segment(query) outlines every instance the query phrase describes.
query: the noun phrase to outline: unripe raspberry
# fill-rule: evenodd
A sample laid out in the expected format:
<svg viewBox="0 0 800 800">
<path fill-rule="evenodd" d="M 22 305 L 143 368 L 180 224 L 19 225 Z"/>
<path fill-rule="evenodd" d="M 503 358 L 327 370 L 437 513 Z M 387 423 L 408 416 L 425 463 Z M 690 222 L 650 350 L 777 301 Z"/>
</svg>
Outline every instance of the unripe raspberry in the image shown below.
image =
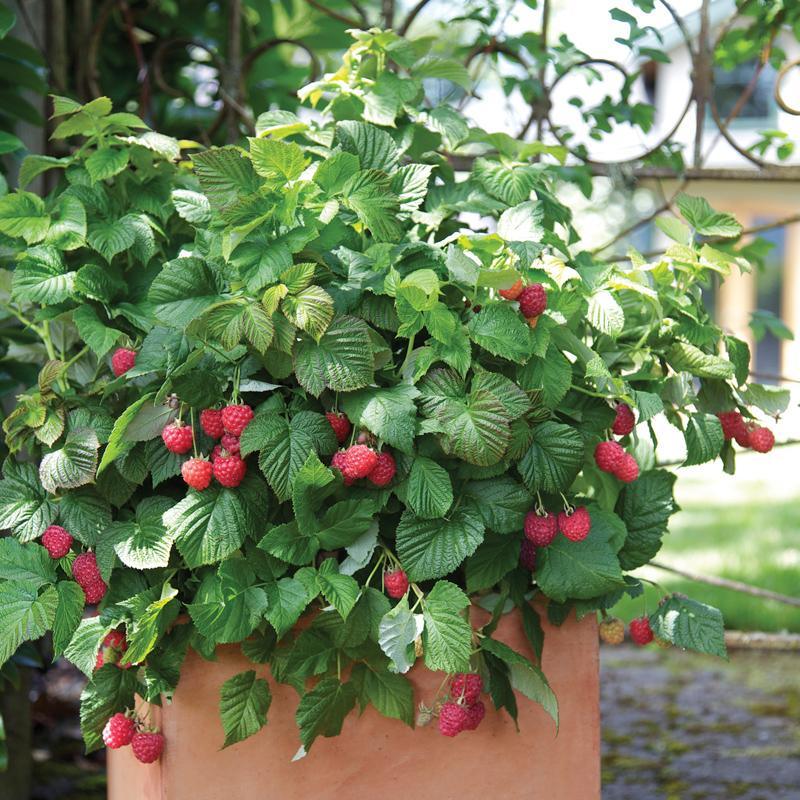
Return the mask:
<svg viewBox="0 0 800 800">
<path fill-rule="evenodd" d="M 522 540 L 520 549 L 519 562 L 522 567 L 532 572 L 536 569 L 536 546 L 529 540 L 526 538 Z"/>
<path fill-rule="evenodd" d="M 213 470 L 212 464 L 204 458 L 192 458 L 183 463 L 181 469 L 181 473 L 184 480 L 190 487 L 198 491 L 203 491 L 209 486 L 212 478 Z"/>
<path fill-rule="evenodd" d="M 228 488 L 232 488 L 238 486 L 244 478 L 246 473 L 246 462 L 240 458 L 240 456 L 232 454 L 228 456 L 220 455 L 213 463 L 212 467 L 213 475 L 221 485 Z"/>
<path fill-rule="evenodd" d="M 574 509 L 573 513 L 561 512 L 558 516 L 558 527 L 561 533 L 570 540 L 575 542 L 584 540 L 589 534 L 591 527 L 591 519 L 588 511 L 585 507 L 581 506 Z"/>
<path fill-rule="evenodd" d="M 97 563 L 95 553 L 88 552 L 77 555 L 72 564 L 72 573 L 77 583 L 83 587 L 102 579 Z"/>
<path fill-rule="evenodd" d="M 521 279 L 518 279 L 512 286 L 507 289 L 499 289 L 499 295 L 505 299 L 513 301 L 518 299 L 523 290 L 523 284 Z"/>
<path fill-rule="evenodd" d="M 222 420 L 222 413 L 220 409 L 205 409 L 200 412 L 199 420 L 201 427 L 205 434 L 214 439 L 218 439 L 224 434 L 224 428 Z"/>
<path fill-rule="evenodd" d="M 625 455 L 625 450 L 617 441 L 601 441 L 596 447 L 594 453 L 595 462 L 600 470 L 609 473 L 614 473 L 618 468 Z"/>
<path fill-rule="evenodd" d="M 475 730 L 479 725 L 485 716 L 486 710 L 483 701 L 479 701 L 467 707 L 467 716 L 464 727 L 465 730 Z"/>
<path fill-rule="evenodd" d="M 386 486 L 392 482 L 396 472 L 396 467 L 395 460 L 389 452 L 382 451 L 377 454 L 377 463 L 369 473 L 366 478 L 374 485 L 380 487 Z"/>
<path fill-rule="evenodd" d="M 158 760 L 162 753 L 164 746 L 164 738 L 162 734 L 149 732 L 138 732 L 133 735 L 131 745 L 134 755 L 139 762 L 144 763 L 152 763 Z"/>
<path fill-rule="evenodd" d="M 192 448 L 193 442 L 193 432 L 191 427 L 184 424 L 177 419 L 164 427 L 161 433 L 162 438 L 167 449 L 172 453 L 181 454 L 188 452 Z"/>
<path fill-rule="evenodd" d="M 633 620 L 629 624 L 629 632 L 632 641 L 640 646 L 646 645 L 653 641 L 654 636 L 650 624 L 648 617 L 644 616 Z"/>
<path fill-rule="evenodd" d="M 105 744 L 109 749 L 118 749 L 131 743 L 135 733 L 135 721 L 122 713 L 115 713 L 107 722 L 102 733 L 102 737 Z"/>
<path fill-rule="evenodd" d="M 342 463 L 342 472 L 344 476 L 353 479 L 358 479 L 366 477 L 376 466 L 378 459 L 377 455 L 374 450 L 364 445 L 353 445 L 344 452 L 344 457 Z"/>
<path fill-rule="evenodd" d="M 539 316 L 544 312 L 547 307 L 547 294 L 542 284 L 536 283 L 524 288 L 520 294 L 518 300 L 521 313 L 527 318 L 534 318 Z"/>
<path fill-rule="evenodd" d="M 624 453 L 620 462 L 614 471 L 614 475 L 621 481 L 625 483 L 630 483 L 636 480 L 639 475 L 639 469 L 638 464 L 633 456 L 628 453 Z"/>
<path fill-rule="evenodd" d="M 525 537 L 537 547 L 544 547 L 550 544 L 555 537 L 558 531 L 556 514 L 549 512 L 543 515 L 539 515 L 534 511 L 529 511 L 525 517 L 524 528 Z"/>
<path fill-rule="evenodd" d="M 608 644 L 613 645 L 621 644 L 624 640 L 625 630 L 625 626 L 621 619 L 610 617 L 603 620 L 598 626 L 600 639 Z"/>
<path fill-rule="evenodd" d="M 239 437 L 252 419 L 254 415 L 252 410 L 249 405 L 243 404 L 231 404 L 222 409 L 222 419 L 225 432 L 233 435 Z"/>
<path fill-rule="evenodd" d="M 117 348 L 112 356 L 111 362 L 112 370 L 115 376 L 119 377 L 132 368 L 135 364 L 137 353 L 135 350 L 124 348 Z"/>
<path fill-rule="evenodd" d="M 615 435 L 622 436 L 630 434 L 633 430 L 635 426 L 635 415 L 629 406 L 623 403 L 619 403 L 616 408 L 616 417 L 612 426 L 612 431 Z"/>
<path fill-rule="evenodd" d="M 471 705 L 477 702 L 483 689 L 483 682 L 481 676 L 476 673 L 459 673 L 454 676 L 450 683 L 450 698 L 457 701 L 462 701 L 468 705 Z"/>
<path fill-rule="evenodd" d="M 350 434 L 352 428 L 349 420 L 343 413 L 330 412 L 326 412 L 325 416 L 332 428 L 338 443 L 340 444 L 344 443 Z"/>
<path fill-rule="evenodd" d="M 384 574 L 384 585 L 386 592 L 391 598 L 396 599 L 402 598 L 406 593 L 409 587 L 409 581 L 406 573 L 403 569 L 398 569 Z"/>
<path fill-rule="evenodd" d="M 56 559 L 62 558 L 68 554 L 73 542 L 73 538 L 63 527 L 56 525 L 51 525 L 46 529 L 42 535 L 42 544 L 47 550 L 51 558 Z"/>
<path fill-rule="evenodd" d="M 768 428 L 762 427 L 754 427 L 749 434 L 749 440 L 751 449 L 760 453 L 766 453 L 772 450 L 775 442 L 774 434 Z"/>
<path fill-rule="evenodd" d="M 466 728 L 467 720 L 467 711 L 465 707 L 456 703 L 448 701 L 443 704 L 439 714 L 438 727 L 441 734 L 445 736 L 452 737 L 456 736 Z"/>
</svg>

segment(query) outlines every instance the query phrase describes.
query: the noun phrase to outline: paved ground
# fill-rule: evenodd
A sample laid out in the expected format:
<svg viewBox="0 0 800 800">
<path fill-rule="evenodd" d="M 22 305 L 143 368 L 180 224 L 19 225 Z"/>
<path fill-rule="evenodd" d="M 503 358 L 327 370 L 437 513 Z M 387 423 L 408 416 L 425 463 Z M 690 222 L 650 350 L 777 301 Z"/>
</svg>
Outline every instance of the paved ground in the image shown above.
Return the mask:
<svg viewBox="0 0 800 800">
<path fill-rule="evenodd" d="M 602 650 L 603 776 L 603 800 L 800 800 L 800 655 L 735 652 L 729 663 L 681 652 L 625 647 Z"/>
</svg>

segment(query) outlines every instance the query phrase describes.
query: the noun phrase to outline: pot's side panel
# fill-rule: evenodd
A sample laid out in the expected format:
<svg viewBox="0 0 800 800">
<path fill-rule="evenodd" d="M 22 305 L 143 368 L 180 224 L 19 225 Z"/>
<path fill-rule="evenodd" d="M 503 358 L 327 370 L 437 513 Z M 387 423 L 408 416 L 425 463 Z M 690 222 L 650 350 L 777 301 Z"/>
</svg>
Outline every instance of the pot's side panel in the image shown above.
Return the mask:
<svg viewBox="0 0 800 800">
<path fill-rule="evenodd" d="M 589 617 L 580 623 L 571 620 L 557 630 L 547 625 L 543 667 L 559 699 L 561 719 L 560 734 L 556 737 L 552 721 L 538 706 L 524 698 L 519 698 L 519 734 L 508 716 L 489 709 L 479 729 L 448 740 L 437 732 L 435 724 L 415 731 L 368 708 L 360 719 L 351 713 L 340 737 L 316 740 L 308 756 L 296 762 L 290 761 L 300 745 L 293 716 L 299 699 L 293 689 L 274 685 L 268 725 L 257 735 L 224 751 L 219 750 L 223 738 L 217 710 L 220 684 L 233 673 L 255 667 L 240 656 L 238 648 L 220 648 L 218 662 L 207 663 L 192 655 L 187 659 L 173 705 L 164 709 L 163 728 L 168 743 L 162 761 L 162 787 L 129 782 L 137 780 L 117 752 L 111 762 L 110 800 L 358 800 L 400 791 L 421 800 L 600 800 L 598 647 L 595 621 Z M 432 701 L 442 676 L 421 669 L 411 672 L 417 701 Z M 496 635 L 520 651 L 529 652 L 516 614 L 502 620 Z"/>
</svg>

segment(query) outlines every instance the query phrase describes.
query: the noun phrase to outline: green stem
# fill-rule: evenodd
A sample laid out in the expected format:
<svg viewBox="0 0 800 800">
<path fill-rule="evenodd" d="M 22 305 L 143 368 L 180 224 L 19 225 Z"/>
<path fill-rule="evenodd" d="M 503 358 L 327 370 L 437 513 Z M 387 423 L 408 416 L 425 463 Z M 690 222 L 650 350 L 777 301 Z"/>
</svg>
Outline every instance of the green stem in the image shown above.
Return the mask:
<svg viewBox="0 0 800 800">
<path fill-rule="evenodd" d="M 607 400 L 612 398 L 610 395 L 597 392 L 589 390 L 577 385 L 572 384 L 570 388 L 581 393 L 594 397 Z"/>
<path fill-rule="evenodd" d="M 406 367 L 410 361 L 412 355 L 414 342 L 414 338 L 413 336 L 409 338 L 405 357 L 397 373 L 398 375 L 402 375 Z"/>
<path fill-rule="evenodd" d="M 72 357 L 69 361 L 65 362 L 64 371 L 65 371 L 82 357 L 89 351 L 89 347 L 85 345 L 76 355 Z"/>
<path fill-rule="evenodd" d="M 43 338 L 43 331 L 31 321 L 26 318 L 23 314 L 8 304 L 0 303 L 0 308 L 1 308 L 7 311 L 11 314 L 26 327 L 32 330 L 35 334 L 41 338 Z"/>
</svg>

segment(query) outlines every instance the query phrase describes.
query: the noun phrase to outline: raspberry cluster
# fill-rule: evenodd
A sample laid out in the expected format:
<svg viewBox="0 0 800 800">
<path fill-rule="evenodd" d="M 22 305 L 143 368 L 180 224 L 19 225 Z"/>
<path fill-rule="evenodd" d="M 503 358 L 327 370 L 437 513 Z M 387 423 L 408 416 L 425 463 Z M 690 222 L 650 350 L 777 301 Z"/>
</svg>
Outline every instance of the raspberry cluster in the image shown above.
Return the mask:
<svg viewBox="0 0 800 800">
<path fill-rule="evenodd" d="M 127 649 L 128 645 L 125 633 L 117 630 L 111 630 L 104 638 L 96 657 L 95 670 L 107 664 L 119 665 L 120 660 Z M 122 667 L 126 669 L 133 665 L 126 664 Z"/>
<path fill-rule="evenodd" d="M 142 763 L 148 764 L 157 761 L 162 754 L 165 742 L 164 736 L 158 732 L 143 729 L 141 721 L 128 714 L 119 712 L 110 717 L 103 729 L 102 736 L 105 745 L 110 749 L 118 749 L 130 745 L 135 758 Z"/>
<path fill-rule="evenodd" d="M 481 677 L 474 673 L 461 673 L 454 676 L 451 681 L 449 691 L 449 699 L 442 704 L 439 714 L 438 728 L 441 734 L 449 737 L 453 737 L 466 730 L 475 730 L 485 716 L 486 710 L 480 696 L 483 690 L 483 683 Z"/>
<path fill-rule="evenodd" d="M 72 574 L 84 593 L 86 604 L 98 604 L 106 594 L 107 586 L 103 580 L 98 567 L 95 554 L 90 551 L 77 556 L 72 565 Z"/>
<path fill-rule="evenodd" d="M 771 430 L 763 426 L 759 426 L 752 422 L 746 422 L 741 413 L 737 410 L 722 412 L 716 414 L 721 423 L 724 436 L 726 440 L 735 440 L 741 447 L 748 448 L 760 453 L 767 453 L 771 451 L 775 442 L 775 437 Z"/>
<path fill-rule="evenodd" d="M 522 280 L 518 279 L 511 287 L 499 290 L 500 296 L 510 301 L 518 301 L 520 313 L 526 318 L 531 327 L 535 327 L 539 318 L 547 308 L 547 293 L 543 285 L 538 282 L 524 287 Z M 472 309 L 476 312 L 480 310 L 480 306 L 476 306 Z"/>
<path fill-rule="evenodd" d="M 631 483 L 639 477 L 639 468 L 638 463 L 632 455 L 626 452 L 622 446 L 615 441 L 601 441 L 596 447 L 594 453 L 595 462 L 600 470 L 612 474 L 624 483 Z"/>
<path fill-rule="evenodd" d="M 365 478 L 375 486 L 381 487 L 388 486 L 392 481 L 396 473 L 396 463 L 392 455 L 387 451 L 377 451 L 366 444 L 357 443 L 344 450 L 337 451 L 333 456 L 331 462 L 331 468 L 338 470 L 342 475 L 346 486 L 352 485 L 355 480 Z"/>
</svg>

